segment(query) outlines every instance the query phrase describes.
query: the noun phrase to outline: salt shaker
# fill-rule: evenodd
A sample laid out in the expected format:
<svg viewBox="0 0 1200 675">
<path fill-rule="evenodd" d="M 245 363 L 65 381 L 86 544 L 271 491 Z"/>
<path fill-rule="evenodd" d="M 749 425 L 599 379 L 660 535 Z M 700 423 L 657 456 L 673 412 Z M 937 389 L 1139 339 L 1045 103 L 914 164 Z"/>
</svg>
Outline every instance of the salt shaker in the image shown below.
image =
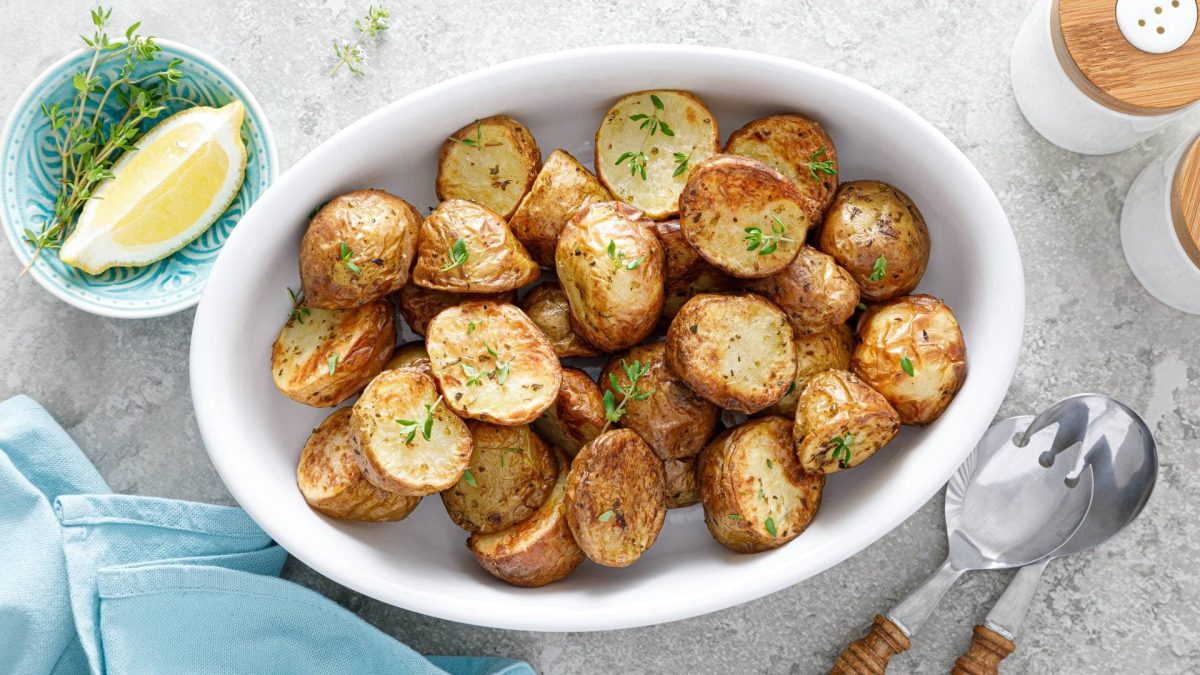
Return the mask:
<svg viewBox="0 0 1200 675">
<path fill-rule="evenodd" d="M 1129 149 L 1193 107 L 1200 98 L 1200 35 L 1197 31 L 1197 0 L 1115 0 L 1066 0 L 1039 0 L 1020 28 L 1011 54 L 1011 78 L 1016 101 L 1029 123 L 1049 141 L 1068 150 L 1086 154 L 1106 154 Z"/>
</svg>

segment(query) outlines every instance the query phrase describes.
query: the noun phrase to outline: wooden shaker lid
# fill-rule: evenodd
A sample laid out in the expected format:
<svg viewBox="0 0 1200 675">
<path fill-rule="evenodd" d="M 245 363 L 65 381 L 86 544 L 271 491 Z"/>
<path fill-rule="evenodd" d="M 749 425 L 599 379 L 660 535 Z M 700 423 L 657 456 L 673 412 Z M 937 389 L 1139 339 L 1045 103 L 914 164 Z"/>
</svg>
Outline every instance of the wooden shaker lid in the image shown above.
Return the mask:
<svg viewBox="0 0 1200 675">
<path fill-rule="evenodd" d="M 1171 201 L 1175 228 L 1184 249 L 1194 264 L 1200 267 L 1200 136 L 1197 136 L 1184 154 L 1175 174 L 1172 187 L 1172 197 Z"/>
</svg>

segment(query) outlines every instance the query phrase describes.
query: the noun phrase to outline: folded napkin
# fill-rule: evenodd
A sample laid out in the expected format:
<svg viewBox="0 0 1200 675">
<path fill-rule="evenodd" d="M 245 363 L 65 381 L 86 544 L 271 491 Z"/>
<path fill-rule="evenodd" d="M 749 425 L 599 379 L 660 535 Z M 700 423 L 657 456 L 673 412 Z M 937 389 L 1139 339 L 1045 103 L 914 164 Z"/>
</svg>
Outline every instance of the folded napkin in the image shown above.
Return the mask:
<svg viewBox="0 0 1200 675">
<path fill-rule="evenodd" d="M 209 673 L 395 673 L 471 675 L 525 675 L 533 672 L 525 663 L 495 658 L 443 657 L 425 658 L 315 592 L 277 578 L 287 555 L 241 509 L 171 500 L 114 494 L 72 440 L 35 401 L 22 396 L 0 403 L 0 673 L 40 674 Z"/>
</svg>

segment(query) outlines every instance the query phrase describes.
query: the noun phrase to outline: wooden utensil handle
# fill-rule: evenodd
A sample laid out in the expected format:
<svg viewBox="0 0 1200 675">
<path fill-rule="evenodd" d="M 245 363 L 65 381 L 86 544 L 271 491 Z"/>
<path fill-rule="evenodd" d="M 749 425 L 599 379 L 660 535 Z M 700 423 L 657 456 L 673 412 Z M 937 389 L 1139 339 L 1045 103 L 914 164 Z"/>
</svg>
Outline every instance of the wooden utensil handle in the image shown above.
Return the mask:
<svg viewBox="0 0 1200 675">
<path fill-rule="evenodd" d="M 950 675 L 998 675 L 1000 663 L 1016 649 L 1015 643 L 993 630 L 983 625 L 975 625 L 972 643 L 968 651 L 958 658 Z"/>
<path fill-rule="evenodd" d="M 908 650 L 911 646 L 910 640 L 897 625 L 882 615 L 876 615 L 873 625 L 865 636 L 850 643 L 835 660 L 831 675 L 884 675 L 891 657 Z"/>
</svg>

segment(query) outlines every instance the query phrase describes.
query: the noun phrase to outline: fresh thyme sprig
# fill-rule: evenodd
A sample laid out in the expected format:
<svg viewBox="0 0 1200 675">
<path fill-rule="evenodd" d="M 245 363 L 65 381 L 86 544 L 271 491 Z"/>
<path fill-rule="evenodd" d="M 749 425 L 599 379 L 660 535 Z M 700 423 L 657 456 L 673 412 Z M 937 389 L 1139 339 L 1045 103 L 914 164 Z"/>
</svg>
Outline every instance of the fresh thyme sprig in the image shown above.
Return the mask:
<svg viewBox="0 0 1200 675">
<path fill-rule="evenodd" d="M 606 252 L 615 268 L 619 269 L 623 269 L 631 271 L 637 269 L 643 261 L 642 256 L 627 262 L 625 253 L 617 250 L 615 240 L 610 240 Z"/>
<path fill-rule="evenodd" d="M 340 242 L 339 257 L 341 264 L 345 266 L 349 271 L 356 275 L 361 275 L 361 268 L 356 264 L 352 260 L 353 253 L 345 241 Z"/>
<path fill-rule="evenodd" d="M 844 469 L 847 468 L 851 459 L 851 451 L 850 446 L 853 441 L 852 435 L 848 432 L 842 436 L 835 437 L 826 442 L 826 445 L 831 448 L 830 458 L 838 462 L 840 468 Z"/>
<path fill-rule="evenodd" d="M 466 246 L 463 238 L 459 238 L 447 253 L 448 263 L 440 269 L 446 271 L 463 265 L 469 257 L 469 253 Z"/>
<path fill-rule="evenodd" d="M 772 234 L 765 234 L 760 227 L 748 227 L 743 230 L 748 234 L 743 238 L 747 243 L 747 251 L 753 251 L 758 249 L 758 255 L 763 256 L 774 253 L 781 242 L 788 242 L 795 243 L 795 240 L 787 237 L 785 224 L 776 216 L 772 216 L 773 222 L 772 227 Z"/>
<path fill-rule="evenodd" d="M 679 152 L 674 152 L 673 156 L 676 164 L 676 168 L 671 177 L 677 177 L 685 172 L 689 169 L 689 164 L 691 157 L 694 152 L 694 147 L 692 151 L 686 154 Z"/>
<path fill-rule="evenodd" d="M 354 76 L 363 76 L 365 73 L 362 68 L 366 61 L 366 52 L 362 45 L 363 41 L 367 38 L 376 38 L 378 34 L 389 29 L 390 10 L 381 5 L 374 5 L 369 8 L 365 17 L 355 21 L 355 30 L 359 33 L 353 43 L 335 41 L 333 45 L 337 62 L 328 74 L 332 77 L 344 64 Z"/>
<path fill-rule="evenodd" d="M 287 291 L 292 304 L 289 318 L 294 320 L 299 324 L 304 324 L 304 318 L 311 314 L 311 310 L 303 304 L 304 300 L 303 290 L 297 292 L 288 287 Z"/>
<path fill-rule="evenodd" d="M 649 372 L 651 365 L 648 361 L 645 365 L 636 360 L 630 365 L 623 358 L 621 364 L 629 384 L 622 386 L 614 373 L 609 374 L 611 388 L 605 390 L 603 397 L 606 421 L 600 432 L 604 433 L 612 423 L 619 422 L 626 412 L 626 404 L 631 399 L 639 401 L 646 400 L 655 390 L 641 391 L 637 385 L 639 380 Z M 619 404 L 616 400 L 616 393 L 620 393 L 622 397 Z"/>
<path fill-rule="evenodd" d="M 511 365 L 511 359 L 508 361 L 501 362 L 498 353 L 489 344 L 485 343 L 486 350 L 493 358 L 497 364 L 495 369 L 487 373 L 488 377 L 495 376 L 498 384 L 504 385 L 510 373 Z"/>
<path fill-rule="evenodd" d="M 887 266 L 887 261 L 885 256 L 881 255 L 874 262 L 871 274 L 869 275 L 868 279 L 873 282 L 882 280 L 886 274 Z"/>
<path fill-rule="evenodd" d="M 654 94 L 649 95 L 654 110 L 653 114 L 638 113 L 628 116 L 631 121 L 641 121 L 639 129 L 649 129 L 637 151 L 628 151 L 621 154 L 615 163 L 616 166 L 625 165 L 629 167 L 631 176 L 639 175 L 643 181 L 647 180 L 646 164 L 648 159 L 645 149 L 646 144 L 652 136 L 659 132 L 668 137 L 674 137 L 674 132 L 665 120 L 659 118 L 659 113 L 665 113 L 665 106 L 660 98 Z M 675 176 L 682 172 L 677 169 Z M 679 161 L 678 156 L 675 161 Z"/>
<path fill-rule="evenodd" d="M 477 119 L 474 123 L 475 129 L 475 138 L 463 138 L 451 137 L 451 138 L 465 145 L 479 149 L 483 147 L 481 121 Z"/>
<path fill-rule="evenodd" d="M 834 160 L 830 159 L 821 160 L 820 158 L 826 153 L 826 147 L 822 146 L 810 156 L 807 166 L 812 179 L 819 182 L 821 178 L 820 174 L 831 175 L 837 175 L 837 171 L 834 167 Z"/>
<path fill-rule="evenodd" d="M 425 404 L 425 415 L 423 420 L 419 423 L 413 420 L 408 420 L 396 419 L 395 422 L 401 426 L 400 433 L 405 435 L 405 444 L 412 444 L 419 430 L 423 439 L 427 441 L 431 440 L 434 418 L 433 414 L 435 409 L 443 402 L 443 397 L 439 396 L 433 404 Z"/>
</svg>

